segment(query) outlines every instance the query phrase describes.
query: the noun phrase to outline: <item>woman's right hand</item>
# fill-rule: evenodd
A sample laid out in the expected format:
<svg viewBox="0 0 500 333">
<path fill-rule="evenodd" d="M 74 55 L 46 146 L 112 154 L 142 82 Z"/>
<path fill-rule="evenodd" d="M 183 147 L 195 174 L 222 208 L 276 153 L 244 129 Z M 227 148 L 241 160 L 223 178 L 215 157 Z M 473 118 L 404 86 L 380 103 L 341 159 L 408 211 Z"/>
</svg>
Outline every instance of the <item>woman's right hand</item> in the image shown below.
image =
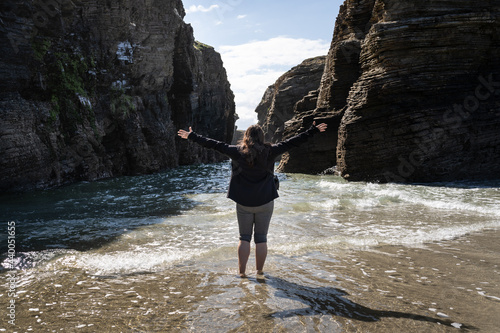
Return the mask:
<svg viewBox="0 0 500 333">
<path fill-rule="evenodd" d="M 191 132 L 192 132 L 192 128 L 190 126 L 189 128 L 189 132 L 182 129 L 181 128 L 178 132 L 178 136 L 179 136 L 184 139 L 187 139 Z"/>
</svg>

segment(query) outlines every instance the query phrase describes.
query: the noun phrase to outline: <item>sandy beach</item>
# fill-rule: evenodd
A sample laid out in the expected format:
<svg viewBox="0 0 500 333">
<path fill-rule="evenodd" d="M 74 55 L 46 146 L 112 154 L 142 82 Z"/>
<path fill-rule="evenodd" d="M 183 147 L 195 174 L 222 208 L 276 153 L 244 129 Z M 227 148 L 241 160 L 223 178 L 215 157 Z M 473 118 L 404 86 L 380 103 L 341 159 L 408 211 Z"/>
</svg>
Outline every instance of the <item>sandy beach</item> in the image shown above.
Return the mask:
<svg viewBox="0 0 500 333">
<path fill-rule="evenodd" d="M 211 253 L 211 259 L 203 258 L 202 263 L 193 261 L 164 272 L 123 276 L 91 276 L 79 271 L 53 271 L 51 265 L 22 277 L 16 316 L 16 331 L 56 332 L 61 330 L 79 332 L 295 332 L 448 332 L 464 331 L 497 332 L 500 325 L 500 269 L 500 246 L 498 230 L 489 230 L 482 233 L 465 236 L 455 240 L 413 248 L 398 246 L 387 246 L 358 251 L 343 250 L 335 253 L 316 252 L 294 257 L 270 254 L 268 269 L 264 277 L 252 275 L 245 279 L 238 278 L 231 265 L 237 263 L 224 251 Z M 30 285 L 30 292 L 22 292 L 22 284 Z"/>
</svg>

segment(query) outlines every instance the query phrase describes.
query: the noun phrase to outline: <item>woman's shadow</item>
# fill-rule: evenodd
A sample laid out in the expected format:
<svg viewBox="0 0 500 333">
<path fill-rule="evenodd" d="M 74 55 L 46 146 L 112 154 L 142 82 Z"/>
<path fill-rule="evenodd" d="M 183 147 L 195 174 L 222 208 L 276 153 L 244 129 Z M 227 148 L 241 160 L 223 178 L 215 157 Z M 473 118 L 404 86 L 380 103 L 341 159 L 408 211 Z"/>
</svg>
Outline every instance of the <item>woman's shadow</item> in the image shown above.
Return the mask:
<svg viewBox="0 0 500 333">
<path fill-rule="evenodd" d="M 264 283 L 276 289 L 276 296 L 302 302 L 307 306 L 303 308 L 275 312 L 267 315 L 267 317 L 276 318 L 286 318 L 296 316 L 311 316 L 319 314 L 328 314 L 366 322 L 375 322 L 384 317 L 401 318 L 405 318 L 414 320 L 434 323 L 467 330 L 478 330 L 475 327 L 443 319 L 439 319 L 427 316 L 420 315 L 395 311 L 385 311 L 372 309 L 356 303 L 346 298 L 349 294 L 341 289 L 326 287 L 312 287 L 301 285 L 271 276 L 266 276 L 266 279 L 259 279 L 259 283 Z"/>
</svg>

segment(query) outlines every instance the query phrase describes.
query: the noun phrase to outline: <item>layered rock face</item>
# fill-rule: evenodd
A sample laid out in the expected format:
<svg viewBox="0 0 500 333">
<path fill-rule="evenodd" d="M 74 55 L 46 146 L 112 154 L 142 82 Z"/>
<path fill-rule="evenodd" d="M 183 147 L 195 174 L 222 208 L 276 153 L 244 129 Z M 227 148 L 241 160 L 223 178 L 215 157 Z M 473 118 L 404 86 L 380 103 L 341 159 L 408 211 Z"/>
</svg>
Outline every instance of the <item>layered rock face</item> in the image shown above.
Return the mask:
<svg viewBox="0 0 500 333">
<path fill-rule="evenodd" d="M 184 11 L 181 0 L 151 1 L 110 0 L 106 1 L 36 0 L 32 2 L 18 1 L 5 1 L 1 3 L 0 120 L 0 191 L 21 190 L 54 186 L 81 180 L 94 180 L 113 176 L 149 173 L 183 164 L 218 161 L 221 157 L 176 138 L 176 129 L 191 126 L 198 132 L 229 143 L 234 133 L 235 113 L 234 100 L 220 56 L 213 48 L 194 41 L 192 28 L 183 21 Z"/>
<path fill-rule="evenodd" d="M 258 116 L 258 122 L 266 134 L 266 140 L 270 142 L 281 141 L 285 122 L 293 118 L 295 104 L 311 91 L 317 90 L 322 76 L 325 63 L 325 56 L 321 56 L 305 60 L 281 76 L 275 83 L 267 88 L 262 100 L 256 109 Z"/>
<path fill-rule="evenodd" d="M 424 182 L 473 178 L 497 178 L 500 170 L 500 1 L 475 2 L 462 0 L 448 1 L 442 0 L 430 1 L 372 0 L 364 1 L 346 0 L 341 7 L 314 110 L 301 111 L 285 130 L 285 137 L 293 134 L 305 127 L 316 117 L 328 121 L 335 138 L 304 148 L 324 150 L 320 155 L 328 155 L 336 162 L 338 171 L 345 179 L 390 182 Z M 335 163 L 318 166 L 324 159 L 316 159 L 312 155 L 307 165 L 312 170 L 331 167 Z M 304 152 L 299 149 L 291 152 L 289 160 L 303 161 Z M 281 169 L 292 173 L 298 169 L 284 160 Z"/>
</svg>

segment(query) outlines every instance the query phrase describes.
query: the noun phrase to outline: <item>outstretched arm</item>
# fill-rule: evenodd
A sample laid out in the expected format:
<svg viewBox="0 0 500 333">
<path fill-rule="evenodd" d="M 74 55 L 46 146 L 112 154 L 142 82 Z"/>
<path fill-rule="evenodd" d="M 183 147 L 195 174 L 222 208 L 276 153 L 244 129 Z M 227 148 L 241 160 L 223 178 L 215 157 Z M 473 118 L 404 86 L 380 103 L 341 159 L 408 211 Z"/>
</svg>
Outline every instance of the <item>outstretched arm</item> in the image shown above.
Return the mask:
<svg viewBox="0 0 500 333">
<path fill-rule="evenodd" d="M 307 130 L 295 136 L 276 144 L 272 145 L 272 150 L 274 155 L 278 155 L 283 153 L 295 147 L 298 147 L 314 135 L 314 133 L 326 131 L 327 127 L 327 123 L 322 123 L 318 125 L 314 122 L 313 122 L 312 126 Z"/>
<path fill-rule="evenodd" d="M 181 128 L 178 132 L 178 136 L 182 137 L 181 138 L 185 139 L 189 138 L 188 137 L 190 133 L 191 135 L 192 129 L 193 128 L 189 127 L 189 132 L 182 129 Z"/>
<path fill-rule="evenodd" d="M 194 132 L 190 126 L 188 131 L 182 129 L 178 129 L 177 135 L 183 139 L 188 139 L 206 148 L 213 149 L 231 158 L 238 158 L 239 156 L 238 148 L 236 146 L 232 146 L 224 142 L 216 140 L 201 136 Z"/>
</svg>

